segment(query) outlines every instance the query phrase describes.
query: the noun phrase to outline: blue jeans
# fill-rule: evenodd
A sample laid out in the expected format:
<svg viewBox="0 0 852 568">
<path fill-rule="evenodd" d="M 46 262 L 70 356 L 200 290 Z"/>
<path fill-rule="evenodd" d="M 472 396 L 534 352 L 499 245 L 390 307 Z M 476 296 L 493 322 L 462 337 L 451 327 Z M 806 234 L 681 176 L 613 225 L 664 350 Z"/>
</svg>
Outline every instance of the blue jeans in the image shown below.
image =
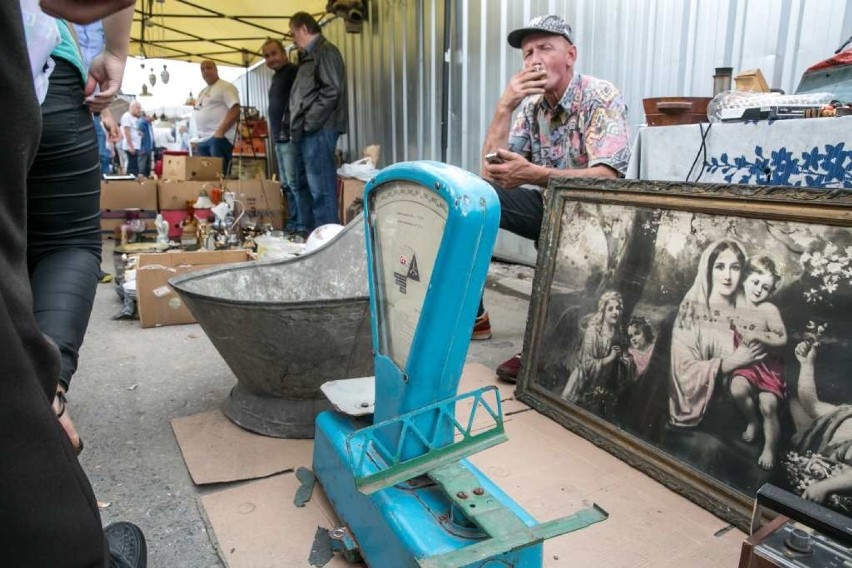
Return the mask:
<svg viewBox="0 0 852 568">
<path fill-rule="evenodd" d="M 106 134 L 103 129 L 100 114 L 94 114 L 93 118 L 97 140 L 99 155 L 101 174 L 106 175 L 111 173 L 111 157 L 106 144 Z"/>
<path fill-rule="evenodd" d="M 151 152 L 149 151 L 138 150 L 136 156 L 137 154 L 138 166 L 138 173 L 145 177 L 150 177 L 151 173 Z"/>
<path fill-rule="evenodd" d="M 312 204 L 311 195 L 308 186 L 300 150 L 299 143 L 294 143 L 277 141 L 274 148 L 283 189 L 288 203 L 288 218 L 285 229 L 290 232 L 308 232 L 308 227 L 304 220 L 312 218 L 311 208 Z"/>
<path fill-rule="evenodd" d="M 201 156 L 218 157 L 223 158 L 222 171 L 224 176 L 228 176 L 230 163 L 233 152 L 233 146 L 229 140 L 225 138 L 214 138 L 212 137 L 198 143 L 196 147 L 195 155 Z"/>
<path fill-rule="evenodd" d="M 313 223 L 307 223 L 310 231 L 317 226 L 331 223 L 340 224 L 337 191 L 337 177 L 334 157 L 338 135 L 338 130 L 331 128 L 324 128 L 316 132 L 303 134 L 300 144 L 308 185 L 313 202 L 312 207 Z"/>
<path fill-rule="evenodd" d="M 125 150 L 126 159 L 127 157 L 126 168 L 126 174 L 136 176 L 140 174 L 139 170 L 138 150 L 132 153 Z"/>
</svg>

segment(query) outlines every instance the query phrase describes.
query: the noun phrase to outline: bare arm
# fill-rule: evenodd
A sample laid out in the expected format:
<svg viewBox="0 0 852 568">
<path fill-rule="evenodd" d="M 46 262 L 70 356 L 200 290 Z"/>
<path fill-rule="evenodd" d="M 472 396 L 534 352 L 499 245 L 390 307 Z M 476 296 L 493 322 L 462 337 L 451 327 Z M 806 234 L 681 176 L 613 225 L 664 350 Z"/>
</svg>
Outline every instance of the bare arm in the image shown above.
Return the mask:
<svg viewBox="0 0 852 568">
<path fill-rule="evenodd" d="M 104 129 L 107 133 L 110 141 L 117 141 L 120 137 L 119 129 L 109 108 L 104 108 L 101 112 L 101 122 Z"/>
<path fill-rule="evenodd" d="M 827 498 L 834 493 L 852 491 L 852 469 L 846 469 L 839 474 L 821 481 L 816 482 L 807 487 L 803 493 L 802 497 L 808 500 L 823 504 Z"/>
<path fill-rule="evenodd" d="M 832 411 L 835 409 L 834 405 L 822 402 L 818 397 L 815 381 L 815 372 L 814 372 L 816 356 L 819 347 L 805 342 L 800 342 L 797 346 L 795 350 L 796 357 L 800 363 L 800 370 L 798 382 L 797 395 L 800 404 L 805 412 L 813 419 Z"/>
<path fill-rule="evenodd" d="M 584 177 L 617 178 L 619 174 L 609 166 L 601 164 L 585 168 L 560 169 L 536 165 L 530 162 L 518 154 L 500 149 L 496 152 L 503 160 L 503 164 L 495 164 L 483 163 L 483 177 L 492 180 L 505 189 L 511 189 L 526 184 L 530 184 L 546 188 L 551 177 Z"/>
<path fill-rule="evenodd" d="M 510 127 L 513 113 L 521 103 L 528 96 L 544 93 L 544 87 L 546 83 L 545 72 L 533 70 L 521 70 L 510 80 L 498 101 L 496 109 L 488 128 L 482 150 L 482 155 L 495 151 L 499 148 L 504 148 L 508 143 Z M 490 180 L 487 169 L 483 167 L 482 176 Z"/>
<path fill-rule="evenodd" d="M 228 129 L 236 123 L 240 114 L 240 104 L 235 104 L 229 109 L 213 136 L 215 138 L 223 138 Z"/>
<path fill-rule="evenodd" d="M 135 8 L 131 6 L 102 20 L 105 34 L 105 43 L 104 50 L 90 63 L 89 74 L 84 92 L 86 96 L 86 104 L 92 112 L 99 112 L 106 108 L 118 92 L 121 86 L 127 56 L 128 56 L 130 29 Z M 99 92 L 95 93 L 96 87 L 100 87 Z"/>
<path fill-rule="evenodd" d="M 123 126 L 122 129 L 127 146 L 129 152 L 135 152 L 135 148 L 133 144 L 132 139 L 131 131 L 129 126 Z"/>
</svg>

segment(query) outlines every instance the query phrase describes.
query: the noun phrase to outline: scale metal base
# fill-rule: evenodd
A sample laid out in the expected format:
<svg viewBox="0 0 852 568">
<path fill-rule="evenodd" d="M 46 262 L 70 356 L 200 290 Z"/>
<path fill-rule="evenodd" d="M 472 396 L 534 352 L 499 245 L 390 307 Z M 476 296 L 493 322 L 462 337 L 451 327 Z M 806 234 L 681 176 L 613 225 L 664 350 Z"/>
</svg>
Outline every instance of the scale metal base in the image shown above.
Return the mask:
<svg viewBox="0 0 852 568">
<path fill-rule="evenodd" d="M 425 483 L 421 488 L 412 483 L 401 483 L 368 495 L 359 492 L 353 477 L 345 441 L 354 432 L 371 425 L 369 419 L 351 417 L 332 412 L 325 412 L 318 416 L 314 450 L 314 472 L 320 480 L 335 480 L 335 483 L 324 483 L 323 488 L 343 524 L 351 529 L 361 555 L 371 568 L 398 568 L 412 566 L 426 566 L 429 558 L 455 552 L 482 541 L 485 537 L 469 528 L 456 526 L 450 518 L 451 503 L 439 485 Z M 471 464 L 466 459 L 458 463 L 474 476 L 485 493 L 506 504 L 530 527 L 536 522 Z M 540 566 L 542 562 L 541 542 L 495 557 L 510 566 Z M 482 566 L 482 562 L 476 561 L 463 566 Z"/>
<path fill-rule="evenodd" d="M 464 457 L 506 440 L 498 389 L 486 387 L 435 404 L 392 420 L 373 425 L 371 416 L 354 416 L 332 411 L 318 415 L 313 458 L 314 472 L 338 515 L 352 536 L 350 548 L 357 551 L 372 568 L 411 566 L 438 568 L 501 566 L 536 567 L 542 566 L 542 543 L 545 539 L 583 528 L 607 518 L 606 512 L 596 506 L 550 522 L 538 523 Z M 401 458 L 402 443 L 395 448 L 383 445 L 382 429 L 405 431 L 404 437 L 420 438 L 429 449 L 421 456 Z M 452 423 L 455 441 L 447 445 L 436 444 L 418 425 L 424 415 L 438 416 L 436 423 Z M 455 415 L 456 406 L 472 403 L 470 417 L 458 419 Z M 486 427 L 475 418 L 484 416 L 492 420 Z"/>
</svg>

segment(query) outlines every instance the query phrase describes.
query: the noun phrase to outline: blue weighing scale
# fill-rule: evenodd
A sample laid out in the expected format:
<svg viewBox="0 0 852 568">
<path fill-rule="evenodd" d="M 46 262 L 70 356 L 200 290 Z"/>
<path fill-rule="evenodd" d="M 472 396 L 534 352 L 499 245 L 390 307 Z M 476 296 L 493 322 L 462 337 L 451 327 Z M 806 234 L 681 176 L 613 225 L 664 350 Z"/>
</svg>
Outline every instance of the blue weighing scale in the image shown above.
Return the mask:
<svg viewBox="0 0 852 568">
<path fill-rule="evenodd" d="M 365 188 L 364 205 L 375 377 L 335 381 L 323 385 L 323 391 L 338 411 L 325 411 L 317 417 L 313 464 L 315 474 L 344 526 L 331 532 L 349 554 L 356 550 L 370 567 L 541 567 L 543 540 L 603 521 L 608 515 L 596 505 L 566 518 L 538 523 L 465 458 L 506 440 L 499 391 L 493 385 L 460 395 L 456 394 L 498 229 L 500 210 L 497 196 L 487 183 L 462 169 L 435 162 L 402 163 L 382 170 Z"/>
</svg>

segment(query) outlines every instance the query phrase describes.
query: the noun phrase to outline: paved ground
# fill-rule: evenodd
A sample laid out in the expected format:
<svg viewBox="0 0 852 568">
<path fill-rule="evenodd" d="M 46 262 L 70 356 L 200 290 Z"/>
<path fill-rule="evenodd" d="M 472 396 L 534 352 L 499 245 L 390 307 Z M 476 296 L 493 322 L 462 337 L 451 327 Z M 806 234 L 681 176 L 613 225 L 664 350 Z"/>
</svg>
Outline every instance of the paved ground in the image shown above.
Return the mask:
<svg viewBox="0 0 852 568">
<path fill-rule="evenodd" d="M 69 409 L 86 445 L 80 459 L 90 478 L 98 498 L 106 506 L 101 510 L 104 524 L 118 520 L 130 520 L 142 526 L 149 542 L 149 565 L 155 567 L 205 567 L 222 565 L 205 530 L 197 499 L 206 492 L 220 490 L 218 486 L 196 487 L 191 481 L 170 426 L 170 419 L 219 407 L 236 380 L 198 324 L 148 329 L 140 329 L 138 321 L 111 321 L 121 306 L 113 284 L 100 284 L 79 367 L 69 394 Z M 492 368 L 522 348 L 532 271 L 529 267 L 493 263 L 485 298 L 494 331 L 493 340 L 473 343 L 467 359 Z M 104 252 L 104 268 L 112 272 L 112 249 L 108 245 Z"/>
</svg>

